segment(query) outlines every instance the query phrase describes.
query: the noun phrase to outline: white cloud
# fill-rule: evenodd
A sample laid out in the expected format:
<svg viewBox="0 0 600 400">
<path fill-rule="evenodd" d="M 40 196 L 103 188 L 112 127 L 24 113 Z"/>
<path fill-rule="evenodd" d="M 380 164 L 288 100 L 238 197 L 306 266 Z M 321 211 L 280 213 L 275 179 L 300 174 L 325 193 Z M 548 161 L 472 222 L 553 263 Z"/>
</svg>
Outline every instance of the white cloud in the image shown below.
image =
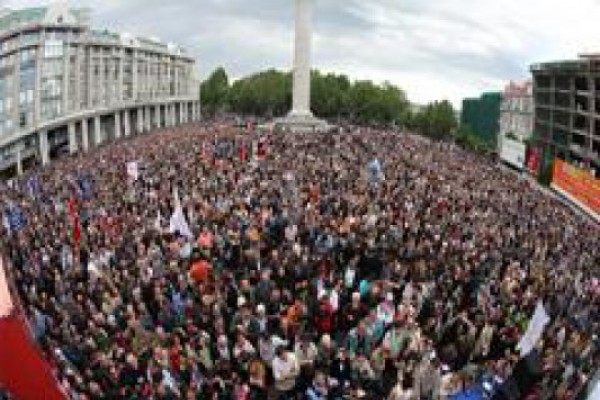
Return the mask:
<svg viewBox="0 0 600 400">
<path fill-rule="evenodd" d="M 579 0 L 572 2 L 561 0 L 316 0 L 315 66 L 330 71 L 349 73 L 351 77 L 393 82 L 405 89 L 411 99 L 419 102 L 447 98 L 458 105 L 463 97 L 475 95 L 484 90 L 499 90 L 507 80 L 528 78 L 530 63 L 575 58 L 578 53 L 600 51 L 600 0 Z M 73 6 L 90 6 L 93 10 L 92 18 L 96 26 L 145 35 L 155 35 L 167 41 L 181 43 L 198 59 L 204 76 L 216 66 L 223 65 L 236 77 L 270 67 L 289 68 L 292 54 L 292 0 L 179 0 L 172 2 L 160 0 L 72 0 Z M 39 5 L 39 0 L 0 0 L 0 7 L 23 7 Z"/>
</svg>

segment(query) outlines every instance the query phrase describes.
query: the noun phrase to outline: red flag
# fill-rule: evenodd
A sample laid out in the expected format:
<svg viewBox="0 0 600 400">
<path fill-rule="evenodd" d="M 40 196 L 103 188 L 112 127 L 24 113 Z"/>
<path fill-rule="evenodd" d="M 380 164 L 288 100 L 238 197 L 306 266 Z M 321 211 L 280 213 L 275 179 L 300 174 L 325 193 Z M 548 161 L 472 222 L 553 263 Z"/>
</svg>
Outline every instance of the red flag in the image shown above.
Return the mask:
<svg viewBox="0 0 600 400">
<path fill-rule="evenodd" d="M 242 161 L 246 161 L 247 156 L 246 151 L 246 143 L 243 141 L 242 141 L 240 149 L 240 160 Z"/>
<path fill-rule="evenodd" d="M 206 141 L 205 143 L 203 140 L 202 145 L 202 150 L 201 155 L 202 159 L 208 159 L 208 154 Z"/>
<path fill-rule="evenodd" d="M 258 143 L 257 150 L 257 155 L 259 159 L 264 159 L 266 156 L 266 151 L 267 153 L 266 146 L 266 140 L 263 138 L 262 137 Z"/>
<path fill-rule="evenodd" d="M 74 230 L 73 235 L 75 243 L 79 244 L 81 241 L 81 227 L 79 217 L 78 215 L 74 220 Z"/>
<path fill-rule="evenodd" d="M 68 208 L 69 214 L 72 220 L 73 226 L 73 236 L 75 243 L 79 244 L 81 240 L 81 231 L 80 220 L 76 202 L 74 199 L 68 200 Z"/>
</svg>

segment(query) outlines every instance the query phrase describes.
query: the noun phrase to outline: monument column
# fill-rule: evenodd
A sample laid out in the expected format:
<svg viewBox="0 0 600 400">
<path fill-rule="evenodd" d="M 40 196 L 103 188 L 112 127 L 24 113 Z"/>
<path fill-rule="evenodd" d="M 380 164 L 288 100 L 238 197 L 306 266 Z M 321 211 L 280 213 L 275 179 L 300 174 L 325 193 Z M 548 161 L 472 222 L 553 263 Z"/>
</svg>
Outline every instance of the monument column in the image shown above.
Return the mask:
<svg viewBox="0 0 600 400">
<path fill-rule="evenodd" d="M 292 109 L 286 117 L 282 119 L 276 120 L 276 124 L 287 131 L 296 132 L 308 132 L 325 131 L 329 128 L 325 121 L 315 118 L 312 113 L 310 108 L 311 86 L 311 60 L 312 36 L 313 0 L 294 0 L 295 4 L 295 36 L 293 70 L 293 96 Z"/>
<path fill-rule="evenodd" d="M 312 0 L 295 0 L 295 39 L 294 62 L 293 91 L 293 104 L 291 116 L 301 116 L 308 117 L 312 116 L 310 109 L 311 62 L 311 45 L 312 23 Z"/>
</svg>

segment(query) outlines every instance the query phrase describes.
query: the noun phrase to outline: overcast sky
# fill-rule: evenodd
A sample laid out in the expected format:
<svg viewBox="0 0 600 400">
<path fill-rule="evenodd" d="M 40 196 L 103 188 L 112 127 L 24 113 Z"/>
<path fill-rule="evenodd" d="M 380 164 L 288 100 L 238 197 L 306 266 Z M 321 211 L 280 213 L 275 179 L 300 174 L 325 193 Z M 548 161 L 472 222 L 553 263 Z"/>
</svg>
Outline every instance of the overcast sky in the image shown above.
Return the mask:
<svg viewBox="0 0 600 400">
<path fill-rule="evenodd" d="M 463 97 L 476 95 L 483 91 L 501 89 L 506 81 L 528 78 L 530 64 L 535 62 L 574 58 L 578 53 L 600 51 L 600 0 L 594 0 L 373 0 L 315 0 L 314 67 L 327 71 L 343 72 L 355 79 L 371 79 L 378 82 L 389 81 L 403 88 L 411 101 L 422 103 L 432 100 L 447 98 L 458 106 Z M 72 0 L 70 5 L 91 7 L 93 26 L 147 36 L 157 36 L 163 41 L 180 43 L 197 59 L 204 79 L 215 67 L 223 65 L 234 79 L 267 68 L 290 69 L 292 56 L 293 20 L 293 0 Z M 0 5 L 15 8 L 42 4 L 32 0 L 0 0 Z"/>
</svg>

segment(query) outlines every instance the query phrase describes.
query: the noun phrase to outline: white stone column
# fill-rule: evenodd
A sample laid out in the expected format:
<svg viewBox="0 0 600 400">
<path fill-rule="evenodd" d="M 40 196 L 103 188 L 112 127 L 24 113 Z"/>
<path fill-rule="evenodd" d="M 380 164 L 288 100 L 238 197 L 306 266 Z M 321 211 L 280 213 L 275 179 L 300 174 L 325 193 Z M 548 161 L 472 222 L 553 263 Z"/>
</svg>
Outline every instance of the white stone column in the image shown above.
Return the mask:
<svg viewBox="0 0 600 400">
<path fill-rule="evenodd" d="M 102 143 L 103 139 L 101 129 L 101 123 L 100 118 L 101 117 L 98 116 L 94 117 L 94 142 L 95 140 L 94 146 L 98 146 Z"/>
<path fill-rule="evenodd" d="M 23 174 L 23 170 L 22 155 L 21 151 L 22 152 L 21 148 L 18 148 L 16 151 L 16 161 L 17 175 L 20 176 Z"/>
<path fill-rule="evenodd" d="M 179 105 L 179 125 L 182 125 L 184 122 L 183 116 L 184 112 L 183 113 L 184 107 L 183 102 L 180 102 Z"/>
<path fill-rule="evenodd" d="M 161 118 L 161 107 L 160 105 L 156 105 L 155 108 L 155 124 L 156 128 L 161 128 L 162 123 Z"/>
<path fill-rule="evenodd" d="M 42 165 L 47 165 L 50 161 L 49 149 L 48 136 L 48 132 L 44 130 L 39 132 L 39 148 Z"/>
<path fill-rule="evenodd" d="M 68 125 L 68 138 L 69 150 L 70 154 L 75 154 L 78 150 L 78 146 L 75 126 L 75 122 L 73 122 Z"/>
<path fill-rule="evenodd" d="M 137 123 L 137 133 L 143 133 L 144 131 L 144 113 L 143 108 L 138 108 L 136 109 Z"/>
<path fill-rule="evenodd" d="M 114 115 L 114 138 L 115 140 L 120 139 L 122 134 L 121 129 L 121 124 L 120 111 L 116 111 Z"/>
<path fill-rule="evenodd" d="M 82 147 L 83 151 L 86 152 L 89 150 L 89 143 L 88 124 L 88 120 L 84 118 L 81 122 Z"/>
<path fill-rule="evenodd" d="M 146 130 L 144 131 L 148 132 L 152 129 L 151 120 L 151 111 L 150 107 L 146 107 L 145 110 L 145 116 Z"/>
<path fill-rule="evenodd" d="M 130 120 L 131 115 L 129 110 L 125 110 L 123 111 L 124 125 L 124 133 L 125 137 L 127 137 L 131 135 Z"/>
<path fill-rule="evenodd" d="M 294 62 L 293 93 L 293 104 L 291 116 L 306 117 L 311 117 L 310 104 L 311 64 L 311 47 L 312 25 L 312 4 L 313 0 L 295 0 L 295 39 Z"/>
</svg>

